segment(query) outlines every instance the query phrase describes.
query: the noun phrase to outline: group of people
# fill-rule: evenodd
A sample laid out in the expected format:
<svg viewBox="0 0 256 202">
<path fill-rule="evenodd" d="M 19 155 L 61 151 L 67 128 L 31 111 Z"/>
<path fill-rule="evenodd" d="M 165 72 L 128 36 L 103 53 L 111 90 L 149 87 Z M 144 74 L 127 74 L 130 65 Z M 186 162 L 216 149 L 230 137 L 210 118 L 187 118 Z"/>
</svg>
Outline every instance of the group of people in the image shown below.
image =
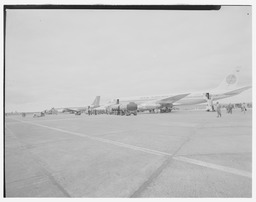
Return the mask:
<svg viewBox="0 0 256 202">
<path fill-rule="evenodd" d="M 221 106 L 219 102 L 217 102 L 216 105 L 217 118 L 221 117 L 222 116 L 221 111 Z M 227 108 L 227 113 L 233 114 L 232 113 L 232 109 L 235 107 L 230 103 L 231 104 L 227 105 L 226 110 Z M 246 104 L 244 103 L 242 104 L 241 105 L 241 112 L 245 112 L 244 113 L 247 111 Z"/>
</svg>

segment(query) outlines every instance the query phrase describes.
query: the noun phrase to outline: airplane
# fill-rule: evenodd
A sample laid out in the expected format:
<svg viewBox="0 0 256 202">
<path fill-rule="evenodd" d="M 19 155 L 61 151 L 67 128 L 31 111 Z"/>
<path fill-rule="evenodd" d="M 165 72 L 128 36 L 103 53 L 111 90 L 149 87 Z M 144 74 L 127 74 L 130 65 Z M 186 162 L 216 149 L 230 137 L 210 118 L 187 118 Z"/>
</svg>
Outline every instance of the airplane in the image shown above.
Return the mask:
<svg viewBox="0 0 256 202">
<path fill-rule="evenodd" d="M 100 96 L 96 96 L 96 97 L 91 105 L 90 105 L 86 107 L 78 107 L 64 108 L 62 112 L 67 112 L 77 115 L 81 115 L 81 113 L 87 111 L 89 109 L 93 109 L 100 106 Z"/>
<path fill-rule="evenodd" d="M 44 113 L 50 115 L 57 115 L 58 114 L 58 110 L 53 107 L 54 108 L 52 108 L 49 110 L 44 110 Z"/>
<path fill-rule="evenodd" d="M 45 113 L 43 112 L 39 112 L 41 113 L 35 113 L 33 114 L 33 118 L 44 117 L 45 115 Z"/>
<path fill-rule="evenodd" d="M 233 72 L 226 75 L 222 82 L 215 88 L 203 91 L 204 92 L 194 92 L 189 94 L 189 95 L 173 104 L 174 106 L 191 105 L 195 105 L 205 103 L 207 103 L 206 111 L 215 111 L 213 105 L 213 101 L 215 101 L 226 98 L 238 95 L 239 94 L 246 90 L 250 89 L 253 86 L 244 86 L 238 87 L 237 85 L 239 80 L 239 76 L 240 68 L 236 68 Z"/>
<path fill-rule="evenodd" d="M 174 94 L 162 95 L 146 96 L 142 96 L 122 98 L 116 98 L 112 100 L 107 104 L 94 109 L 96 111 L 103 111 L 101 110 L 110 111 L 116 111 L 122 114 L 130 115 L 132 113 L 136 116 L 138 111 L 149 111 L 160 110 L 161 113 L 166 112 L 171 112 L 174 107 L 184 105 L 194 105 L 198 104 L 207 103 L 206 111 L 214 111 L 213 102 L 214 101 L 237 95 L 241 93 L 246 90 L 252 88 L 249 86 L 237 87 L 238 79 L 238 74 L 240 71 L 237 67 L 234 72 L 227 75 L 217 88 L 206 90 L 202 92 L 188 93 Z"/>
<path fill-rule="evenodd" d="M 172 110 L 172 104 L 188 95 L 188 93 L 184 93 L 186 94 L 166 95 L 142 96 L 131 97 L 127 98 L 121 98 L 113 99 L 108 103 L 93 110 L 97 112 L 102 111 L 112 112 L 115 111 L 119 114 L 124 115 L 130 115 L 132 114 L 137 115 L 137 111 L 142 111 L 160 109 L 162 113 L 163 112 L 167 112 Z"/>
</svg>

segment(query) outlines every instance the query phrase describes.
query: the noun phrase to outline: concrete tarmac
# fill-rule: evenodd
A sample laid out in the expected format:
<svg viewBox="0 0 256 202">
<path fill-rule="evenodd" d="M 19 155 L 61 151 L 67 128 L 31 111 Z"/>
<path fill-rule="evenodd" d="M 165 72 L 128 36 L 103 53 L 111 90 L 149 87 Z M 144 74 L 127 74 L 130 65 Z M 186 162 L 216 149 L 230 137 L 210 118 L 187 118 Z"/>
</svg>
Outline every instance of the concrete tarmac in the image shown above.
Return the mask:
<svg viewBox="0 0 256 202">
<path fill-rule="evenodd" d="M 95 115 L 89 116 L 84 114 L 80 116 L 69 114 L 49 115 L 39 118 L 11 116 L 5 118 L 5 179 L 6 197 L 146 197 L 162 197 L 166 198 L 177 197 L 252 197 L 252 113 L 250 109 L 245 115 L 239 110 L 234 110 L 232 115 L 222 110 L 223 117 L 217 118 L 215 112 L 193 111 L 176 111 L 166 114 L 139 114 L 135 116 Z"/>
</svg>

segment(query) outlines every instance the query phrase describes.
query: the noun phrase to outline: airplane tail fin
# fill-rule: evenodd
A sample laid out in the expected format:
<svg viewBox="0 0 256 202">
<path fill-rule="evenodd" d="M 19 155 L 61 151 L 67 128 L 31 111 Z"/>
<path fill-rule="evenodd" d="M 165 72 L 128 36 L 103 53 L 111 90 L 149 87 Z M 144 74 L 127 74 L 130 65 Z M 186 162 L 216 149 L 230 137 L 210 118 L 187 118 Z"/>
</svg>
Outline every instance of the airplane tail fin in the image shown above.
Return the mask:
<svg viewBox="0 0 256 202">
<path fill-rule="evenodd" d="M 225 76 L 225 78 L 223 80 L 216 89 L 221 90 L 230 90 L 234 89 L 237 85 L 239 78 L 240 67 L 236 67 L 234 71 L 231 73 Z"/>
<path fill-rule="evenodd" d="M 99 106 L 100 104 L 100 96 L 96 96 L 96 97 L 92 104 L 94 106 Z"/>
</svg>

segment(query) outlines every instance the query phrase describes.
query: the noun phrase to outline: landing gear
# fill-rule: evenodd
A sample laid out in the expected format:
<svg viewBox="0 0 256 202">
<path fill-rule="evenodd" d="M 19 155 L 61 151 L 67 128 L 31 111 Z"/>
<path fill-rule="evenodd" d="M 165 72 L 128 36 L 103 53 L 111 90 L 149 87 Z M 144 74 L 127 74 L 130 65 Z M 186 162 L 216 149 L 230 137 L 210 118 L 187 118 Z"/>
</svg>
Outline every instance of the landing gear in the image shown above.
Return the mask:
<svg viewBox="0 0 256 202">
<path fill-rule="evenodd" d="M 81 112 L 76 112 L 75 115 L 81 115 Z"/>
<path fill-rule="evenodd" d="M 135 116 L 137 116 L 137 111 L 130 111 L 132 112 L 126 111 L 125 114 L 126 116 L 130 116 L 132 114 Z"/>
<path fill-rule="evenodd" d="M 172 108 L 165 107 L 167 108 L 160 109 L 160 113 L 170 113 L 172 110 Z"/>
</svg>

